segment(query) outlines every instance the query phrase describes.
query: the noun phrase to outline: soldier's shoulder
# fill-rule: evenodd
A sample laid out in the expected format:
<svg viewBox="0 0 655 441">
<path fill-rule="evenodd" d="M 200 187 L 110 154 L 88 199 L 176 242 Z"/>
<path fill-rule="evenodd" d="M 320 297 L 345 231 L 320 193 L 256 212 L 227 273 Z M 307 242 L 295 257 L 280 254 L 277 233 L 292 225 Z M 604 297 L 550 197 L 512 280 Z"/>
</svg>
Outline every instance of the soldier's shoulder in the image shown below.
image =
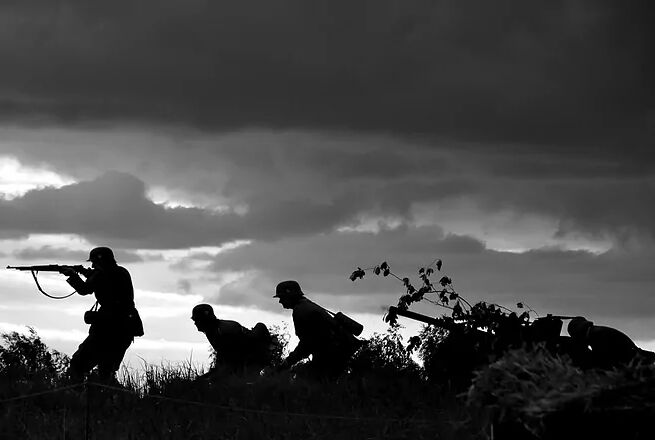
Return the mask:
<svg viewBox="0 0 655 441">
<path fill-rule="evenodd" d="M 217 324 L 221 329 L 240 330 L 242 327 L 240 323 L 236 321 L 232 320 L 221 319 L 217 319 Z"/>
<path fill-rule="evenodd" d="M 324 315 L 328 315 L 324 308 L 308 299 L 304 299 L 296 305 L 293 309 L 293 316 L 296 317 L 302 316 L 307 318 L 310 317 L 317 319 L 321 319 Z"/>
<path fill-rule="evenodd" d="M 319 308 L 315 303 L 305 297 L 302 297 L 296 304 L 293 308 L 295 312 L 295 310 L 311 310 Z"/>
</svg>

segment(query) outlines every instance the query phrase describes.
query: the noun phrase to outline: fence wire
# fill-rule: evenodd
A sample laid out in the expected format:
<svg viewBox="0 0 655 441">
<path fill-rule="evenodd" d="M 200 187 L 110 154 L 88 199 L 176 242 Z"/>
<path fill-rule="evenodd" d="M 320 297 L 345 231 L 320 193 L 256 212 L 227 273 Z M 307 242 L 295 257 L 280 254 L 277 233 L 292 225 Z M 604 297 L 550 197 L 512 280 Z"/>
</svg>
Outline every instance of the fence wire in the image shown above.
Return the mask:
<svg viewBox="0 0 655 441">
<path fill-rule="evenodd" d="M 8 398 L 0 399 L 0 404 L 19 401 L 29 399 L 35 397 L 53 394 L 82 387 L 86 390 L 90 386 L 107 389 L 126 394 L 130 394 L 143 398 L 148 398 L 162 400 L 180 404 L 198 406 L 208 408 L 213 408 L 231 412 L 246 413 L 284 417 L 310 418 L 352 421 L 391 422 L 418 424 L 434 424 L 433 420 L 406 418 L 372 417 L 362 416 L 355 416 L 279 411 L 229 406 L 192 400 L 177 398 L 159 394 L 141 393 L 120 387 L 94 382 L 84 382 L 77 384 L 59 387 L 34 393 L 26 394 Z"/>
<path fill-rule="evenodd" d="M 0 404 L 17 401 L 19 401 L 39 396 L 47 395 L 56 393 L 67 390 L 74 389 L 81 386 L 84 386 L 84 383 L 79 383 L 74 385 L 64 386 L 39 392 L 21 395 L 13 397 L 8 398 L 0 399 Z"/>
<path fill-rule="evenodd" d="M 304 418 L 313 418 L 354 421 L 393 422 L 399 422 L 417 424 L 434 424 L 434 421 L 422 419 L 400 418 L 376 417 L 359 417 L 340 415 L 293 412 L 246 408 L 235 406 L 229 406 L 171 397 L 158 394 L 140 393 L 122 388 L 93 382 L 89 382 L 88 384 L 113 390 L 124 393 L 145 397 L 184 404 L 224 410 L 233 412 L 259 414 L 277 416 L 290 416 Z"/>
</svg>

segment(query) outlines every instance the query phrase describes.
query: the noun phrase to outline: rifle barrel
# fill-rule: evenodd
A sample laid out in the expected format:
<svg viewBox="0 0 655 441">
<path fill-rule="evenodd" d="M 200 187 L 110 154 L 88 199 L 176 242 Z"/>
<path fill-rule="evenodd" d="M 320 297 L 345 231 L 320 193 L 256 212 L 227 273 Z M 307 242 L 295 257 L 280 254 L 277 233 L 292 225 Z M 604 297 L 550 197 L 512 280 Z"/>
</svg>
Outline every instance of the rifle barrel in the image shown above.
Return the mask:
<svg viewBox="0 0 655 441">
<path fill-rule="evenodd" d="M 423 322 L 428 324 L 437 325 L 441 324 L 441 322 L 435 318 L 414 312 L 405 310 L 405 311 L 401 310 L 394 306 L 389 306 L 389 312 L 397 314 L 397 315 Z"/>
<path fill-rule="evenodd" d="M 72 269 L 78 272 L 83 269 L 83 265 L 67 265 L 50 264 L 46 265 L 22 266 L 7 266 L 6 269 L 13 269 L 23 271 L 34 271 L 55 272 L 59 272 L 63 269 L 68 268 Z"/>
</svg>

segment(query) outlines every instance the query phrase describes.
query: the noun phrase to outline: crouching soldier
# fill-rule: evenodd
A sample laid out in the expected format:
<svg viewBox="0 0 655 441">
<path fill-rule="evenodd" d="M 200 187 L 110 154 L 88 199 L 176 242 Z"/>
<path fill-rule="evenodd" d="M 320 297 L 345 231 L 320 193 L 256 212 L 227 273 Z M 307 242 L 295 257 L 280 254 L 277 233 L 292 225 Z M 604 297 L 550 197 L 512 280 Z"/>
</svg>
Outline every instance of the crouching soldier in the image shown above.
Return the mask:
<svg viewBox="0 0 655 441">
<path fill-rule="evenodd" d="M 286 309 L 291 309 L 295 332 L 299 340 L 298 345 L 279 366 L 279 370 L 288 369 L 300 361 L 307 358 L 311 355 L 312 359 L 307 366 L 309 373 L 313 376 L 320 378 L 335 378 L 346 370 L 348 361 L 361 345 L 361 341 L 339 324 L 327 310 L 306 298 L 303 293 L 298 282 L 291 280 L 282 282 L 277 285 L 274 297 L 279 299 L 279 303 Z"/>
<path fill-rule="evenodd" d="M 583 367 L 610 368 L 622 364 L 626 364 L 638 356 L 652 354 L 637 347 L 630 337 L 618 330 L 610 327 L 596 325 L 583 317 L 574 317 L 569 323 L 567 329 L 573 344 L 573 358 Z"/>
<path fill-rule="evenodd" d="M 215 316 L 213 308 L 207 304 L 199 304 L 193 308 L 191 318 L 199 332 L 204 333 L 212 347 L 217 352 L 211 371 L 201 377 L 208 379 L 218 374 L 218 370 L 231 373 L 242 373 L 246 371 L 258 372 L 271 363 L 272 356 L 271 349 L 272 340 L 268 328 L 262 323 L 258 323 L 251 329 L 246 328 L 236 321 L 219 319 Z"/>
</svg>

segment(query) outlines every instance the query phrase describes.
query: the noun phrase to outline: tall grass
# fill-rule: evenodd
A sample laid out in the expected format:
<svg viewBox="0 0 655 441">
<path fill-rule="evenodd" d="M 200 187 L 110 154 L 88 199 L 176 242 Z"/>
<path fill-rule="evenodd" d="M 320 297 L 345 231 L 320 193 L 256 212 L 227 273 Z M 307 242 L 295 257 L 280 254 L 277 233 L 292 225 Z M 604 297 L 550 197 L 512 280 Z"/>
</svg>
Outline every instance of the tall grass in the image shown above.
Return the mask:
<svg viewBox="0 0 655 441">
<path fill-rule="evenodd" d="M 0 345 L 0 437 L 18 439 L 110 438 L 115 439 L 367 439 L 438 439 L 487 438 L 493 435 L 506 438 L 654 438 L 655 430 L 649 424 L 655 416 L 655 364 L 634 364 L 611 370 L 582 370 L 572 364 L 569 358 L 553 355 L 542 346 L 517 348 L 477 370 L 466 392 L 447 378 L 435 377 L 430 363 L 416 365 L 394 329 L 385 334 L 376 334 L 368 340 L 353 358 L 349 373 L 334 381 L 318 381 L 293 373 L 262 375 L 257 371 L 233 372 L 217 369 L 211 379 L 201 378 L 204 368 L 189 361 L 181 363 L 144 364 L 138 369 L 124 366 L 119 372 L 118 383 L 101 385 L 91 378 L 86 384 L 69 384 L 66 379 L 67 357 L 47 348 L 33 331 L 28 335 L 3 334 L 4 345 Z M 453 366 L 462 366 L 456 359 Z"/>
<path fill-rule="evenodd" d="M 92 438 L 137 439 L 211 439 L 230 438 L 263 439 L 365 439 L 478 438 L 484 436 L 481 426 L 472 423 L 473 417 L 463 402 L 455 393 L 440 386 L 423 381 L 413 368 L 390 375 L 389 366 L 377 360 L 377 369 L 346 376 L 337 381 L 325 382 L 302 378 L 289 373 L 263 376 L 256 372 L 231 373 L 219 371 L 211 381 L 198 380 L 202 368 L 191 363 L 151 365 L 146 364 L 140 369 L 123 368 L 119 374 L 119 385 L 100 386 L 94 383 L 48 394 L 1 403 L 3 398 L 10 398 L 66 385 L 61 366 L 52 364 L 47 350 L 40 355 L 45 361 L 33 371 L 0 378 L 0 434 L 3 438 L 36 439 Z M 52 381 L 30 381 L 29 375 L 53 368 L 57 378 Z M 373 358 L 374 348 L 384 346 L 384 337 L 379 337 L 360 360 Z M 35 334 L 25 340 L 37 346 L 41 343 Z M 15 386 L 20 377 L 24 380 L 20 389 Z M 4 352 L 16 350 L 15 346 L 8 345 Z"/>
</svg>

